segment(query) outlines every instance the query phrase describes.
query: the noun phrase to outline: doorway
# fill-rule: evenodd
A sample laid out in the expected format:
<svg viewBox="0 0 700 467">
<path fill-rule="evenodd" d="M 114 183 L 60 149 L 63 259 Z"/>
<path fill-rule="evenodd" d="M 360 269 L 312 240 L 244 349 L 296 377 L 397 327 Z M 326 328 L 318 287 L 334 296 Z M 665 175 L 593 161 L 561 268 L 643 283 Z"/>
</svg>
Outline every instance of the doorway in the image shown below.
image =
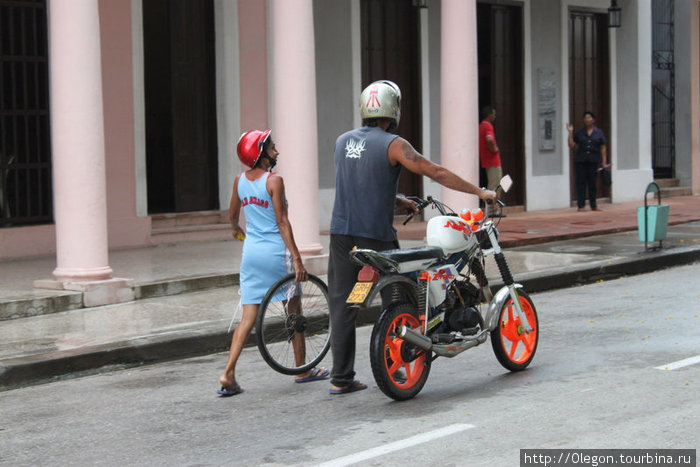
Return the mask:
<svg viewBox="0 0 700 467">
<path fill-rule="evenodd" d="M 574 126 L 577 132 L 583 125 L 583 112 L 592 111 L 596 116 L 596 125 L 604 132 L 608 142 L 608 153 L 610 157 L 610 82 L 608 70 L 609 59 L 607 18 L 605 14 L 582 11 L 570 11 L 569 20 L 569 120 Z M 573 202 L 577 197 L 576 191 L 574 158 L 575 152 L 570 150 L 570 198 Z M 597 197 L 609 197 L 610 187 L 603 187 L 599 179 Z"/>
<path fill-rule="evenodd" d="M 493 124 L 501 155 L 502 170 L 504 175 L 509 174 L 515 182 L 512 189 L 503 197 L 507 205 L 525 205 L 525 176 L 524 133 L 523 62 L 522 7 L 515 5 L 496 4 L 479 2 L 477 8 L 478 81 L 479 87 L 479 112 L 485 106 L 491 106 L 496 109 L 497 117 Z M 480 186 L 487 186 L 485 172 L 482 168 L 480 178 Z"/>
<path fill-rule="evenodd" d="M 215 100 L 214 16 L 212 0 L 143 0 L 144 63 L 146 128 L 146 156 L 149 214 L 173 212 L 182 212 L 218 209 L 218 172 Z"/>
<path fill-rule="evenodd" d="M 421 134 L 422 116 L 420 69 L 420 26 L 419 9 L 406 0 L 361 0 L 362 56 L 362 82 L 363 88 L 375 80 L 387 79 L 396 83 L 401 90 L 401 121 L 396 133 L 412 144 L 417 151 L 423 152 Z M 399 192 L 407 195 L 422 196 L 422 177 L 407 170 L 402 170 L 399 180 Z"/>
</svg>

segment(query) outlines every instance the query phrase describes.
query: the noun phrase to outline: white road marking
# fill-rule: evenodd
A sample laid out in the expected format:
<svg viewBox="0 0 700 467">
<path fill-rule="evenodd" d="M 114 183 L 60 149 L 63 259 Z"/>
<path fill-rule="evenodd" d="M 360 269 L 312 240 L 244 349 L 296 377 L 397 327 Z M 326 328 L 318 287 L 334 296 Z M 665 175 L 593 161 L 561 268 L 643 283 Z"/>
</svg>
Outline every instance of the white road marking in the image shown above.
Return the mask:
<svg viewBox="0 0 700 467">
<path fill-rule="evenodd" d="M 474 425 L 466 424 L 453 424 L 440 429 L 418 435 L 381 446 L 325 462 L 319 465 L 319 467 L 337 467 L 346 466 L 363 461 L 389 453 L 423 443 L 459 432 L 474 428 Z"/>
<path fill-rule="evenodd" d="M 700 355 L 696 356 L 674 362 L 664 365 L 655 367 L 655 369 L 664 370 L 674 370 L 680 368 L 698 363 L 700 363 Z"/>
</svg>

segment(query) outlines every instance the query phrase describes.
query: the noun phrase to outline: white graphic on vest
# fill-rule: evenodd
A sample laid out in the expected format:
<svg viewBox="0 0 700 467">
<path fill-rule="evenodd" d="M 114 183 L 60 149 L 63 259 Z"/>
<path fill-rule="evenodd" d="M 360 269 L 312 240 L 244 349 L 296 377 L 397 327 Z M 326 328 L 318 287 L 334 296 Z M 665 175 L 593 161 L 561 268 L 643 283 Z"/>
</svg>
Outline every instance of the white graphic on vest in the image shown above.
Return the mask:
<svg viewBox="0 0 700 467">
<path fill-rule="evenodd" d="M 346 149 L 346 158 L 361 158 L 362 153 L 365 149 L 365 140 L 359 141 L 359 142 L 351 139 L 346 142 L 345 151 Z"/>
</svg>

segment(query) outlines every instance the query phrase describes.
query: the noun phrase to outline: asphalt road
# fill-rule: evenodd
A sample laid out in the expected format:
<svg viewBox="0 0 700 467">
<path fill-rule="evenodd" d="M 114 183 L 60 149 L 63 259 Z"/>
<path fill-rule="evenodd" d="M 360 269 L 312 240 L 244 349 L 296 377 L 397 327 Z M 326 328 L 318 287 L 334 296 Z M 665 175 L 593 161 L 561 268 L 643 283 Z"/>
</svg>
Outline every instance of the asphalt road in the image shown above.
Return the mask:
<svg viewBox="0 0 700 467">
<path fill-rule="evenodd" d="M 216 383 L 225 363 L 225 354 L 181 360 L 54 382 L 0 393 L 0 465 L 317 465 L 461 465 L 520 466 L 520 449 L 609 448 L 698 448 L 700 441 L 697 422 L 700 418 L 700 265 L 695 264 L 622 279 L 532 295 L 540 316 L 540 346 L 529 370 L 515 374 L 507 373 L 498 363 L 488 343 L 451 359 L 437 358 L 425 388 L 415 399 L 400 404 L 387 398 L 374 386 L 368 359 L 369 326 L 358 330 L 357 376 L 371 386 L 367 391 L 331 397 L 328 381 L 295 385 L 290 377 L 277 374 L 266 365 L 255 348 L 244 349 L 237 374 L 246 392 L 226 400 L 215 397 Z"/>
</svg>

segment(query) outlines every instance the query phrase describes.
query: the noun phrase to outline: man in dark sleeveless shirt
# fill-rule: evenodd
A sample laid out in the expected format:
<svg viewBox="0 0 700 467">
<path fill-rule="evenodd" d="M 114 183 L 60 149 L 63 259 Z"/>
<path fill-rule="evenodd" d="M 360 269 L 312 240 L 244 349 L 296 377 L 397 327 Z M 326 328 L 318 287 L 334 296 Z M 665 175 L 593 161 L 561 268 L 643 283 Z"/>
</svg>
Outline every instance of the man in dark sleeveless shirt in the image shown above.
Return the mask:
<svg viewBox="0 0 700 467">
<path fill-rule="evenodd" d="M 390 132 L 399 125 L 401 91 L 392 81 L 382 80 L 370 84 L 360 95 L 360 108 L 363 126 L 339 136 L 335 143 L 334 156 L 336 171 L 336 193 L 331 222 L 331 235 L 328 272 L 331 325 L 331 347 L 333 364 L 330 394 L 341 394 L 366 389 L 366 385 L 354 379 L 354 366 L 356 342 L 356 309 L 347 306 L 346 300 L 356 280 L 360 267 L 349 261 L 349 253 L 354 246 L 382 251 L 399 247 L 393 223 L 394 207 L 413 212 L 415 204 L 397 195 L 399 173 L 402 166 L 414 173 L 426 176 L 448 188 L 475 195 L 484 200 L 495 200 L 495 192 L 481 189 L 442 167 L 426 159 L 404 139 Z"/>
</svg>

